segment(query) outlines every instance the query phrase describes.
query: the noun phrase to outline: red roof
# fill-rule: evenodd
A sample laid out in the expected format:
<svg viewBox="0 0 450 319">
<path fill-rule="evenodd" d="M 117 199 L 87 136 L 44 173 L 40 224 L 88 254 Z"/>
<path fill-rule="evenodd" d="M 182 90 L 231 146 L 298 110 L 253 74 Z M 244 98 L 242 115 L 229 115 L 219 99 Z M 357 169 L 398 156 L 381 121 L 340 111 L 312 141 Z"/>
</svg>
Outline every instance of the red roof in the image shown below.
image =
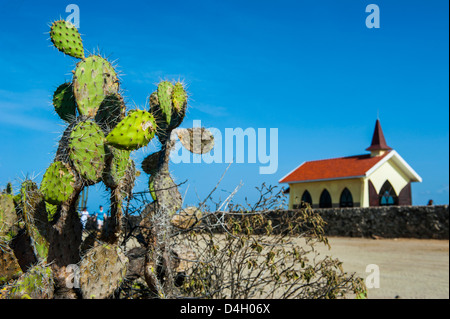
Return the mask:
<svg viewBox="0 0 450 319">
<path fill-rule="evenodd" d="M 278 182 L 283 183 L 329 179 L 345 178 L 358 176 L 362 176 L 389 153 L 389 151 L 382 155 L 373 157 L 369 154 L 345 157 L 321 160 L 311 161 L 304 163 Z"/>
</svg>

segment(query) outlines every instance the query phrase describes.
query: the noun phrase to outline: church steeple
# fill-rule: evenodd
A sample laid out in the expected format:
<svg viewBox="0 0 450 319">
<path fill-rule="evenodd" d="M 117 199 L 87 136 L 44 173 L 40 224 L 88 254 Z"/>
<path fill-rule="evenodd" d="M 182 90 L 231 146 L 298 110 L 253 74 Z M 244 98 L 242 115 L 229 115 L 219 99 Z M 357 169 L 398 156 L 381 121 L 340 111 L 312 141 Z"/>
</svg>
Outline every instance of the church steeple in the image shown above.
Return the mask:
<svg viewBox="0 0 450 319">
<path fill-rule="evenodd" d="M 380 123 L 379 119 L 377 119 L 376 122 L 371 144 L 366 150 L 371 152 L 372 157 L 381 155 L 387 151 L 392 150 L 392 148 L 387 145 L 384 136 Z"/>
</svg>

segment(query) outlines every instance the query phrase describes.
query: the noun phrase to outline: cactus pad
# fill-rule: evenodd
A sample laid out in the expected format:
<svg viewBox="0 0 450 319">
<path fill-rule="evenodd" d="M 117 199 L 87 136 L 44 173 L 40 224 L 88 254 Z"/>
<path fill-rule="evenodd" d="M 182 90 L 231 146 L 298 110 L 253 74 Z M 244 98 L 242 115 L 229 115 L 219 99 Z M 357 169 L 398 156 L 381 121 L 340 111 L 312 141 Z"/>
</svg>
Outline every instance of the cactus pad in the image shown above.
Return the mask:
<svg viewBox="0 0 450 319">
<path fill-rule="evenodd" d="M 151 176 L 150 178 L 153 178 L 153 185 L 154 191 L 158 205 L 162 208 L 167 211 L 170 216 L 180 209 L 182 204 L 182 198 L 177 186 L 174 182 L 169 172 L 167 171 L 161 171 L 156 174 Z"/>
<path fill-rule="evenodd" d="M 53 103 L 55 110 L 62 120 L 68 122 L 72 122 L 76 117 L 76 106 L 71 83 L 64 83 L 58 87 L 54 93 L 53 98 Z"/>
<path fill-rule="evenodd" d="M 95 117 L 95 121 L 105 130 L 103 131 L 108 131 L 112 128 L 116 126 L 125 116 L 126 111 L 126 107 L 122 97 L 118 93 L 113 93 L 106 96 L 99 108 Z"/>
<path fill-rule="evenodd" d="M 125 277 L 128 263 L 128 259 L 117 245 L 109 245 L 103 244 L 89 250 L 82 259 L 80 266 L 80 287 L 84 299 L 102 299 L 107 298 L 112 295 L 117 288 L 118 288 Z"/>
<path fill-rule="evenodd" d="M 75 178 L 69 166 L 59 161 L 55 161 L 57 162 L 52 163 L 46 171 L 43 177 L 40 189 L 44 197 L 45 201 L 51 204 L 56 205 L 60 204 L 69 199 L 74 190 Z"/>
<path fill-rule="evenodd" d="M 91 121 L 85 121 L 77 124 L 73 129 L 70 135 L 69 142 L 69 156 L 79 174 L 89 182 L 97 183 L 101 179 L 104 166 L 105 150 L 104 139 L 104 135 L 98 125 Z"/>
<path fill-rule="evenodd" d="M 1 285 L 8 281 L 12 279 L 18 278 L 22 272 L 20 266 L 16 257 L 15 256 L 13 250 L 9 246 L 7 242 L 5 242 L 0 238 L 0 284 Z"/>
<path fill-rule="evenodd" d="M 186 112 L 187 102 L 187 94 L 183 87 L 182 83 L 178 82 L 174 85 L 167 81 L 163 81 L 158 86 L 158 90 L 152 93 L 149 98 L 150 110 L 154 115 L 159 129 L 157 133 L 162 143 L 165 141 L 169 131 L 179 126 L 183 120 Z"/>
<path fill-rule="evenodd" d="M 173 89 L 172 96 L 172 100 L 174 111 L 179 112 L 181 112 L 185 107 L 186 102 L 187 104 L 187 95 L 184 89 L 182 84 L 179 82 L 177 82 L 174 87 Z"/>
<path fill-rule="evenodd" d="M 75 26 L 71 23 L 63 20 L 58 20 L 60 21 L 56 21 L 52 24 L 50 32 L 51 40 L 55 47 L 60 51 L 70 56 L 77 58 L 84 58 L 84 53 L 83 44 L 79 33 Z"/>
<path fill-rule="evenodd" d="M 34 182 L 30 180 L 25 180 L 22 184 L 20 192 L 21 197 L 20 204 L 23 219 L 28 233 L 30 237 L 33 250 L 35 255 L 41 260 L 46 259 L 48 254 L 49 244 L 47 240 L 48 232 L 48 218 L 44 200 L 42 194 L 39 190 Z"/>
<path fill-rule="evenodd" d="M 170 124 L 171 120 L 172 110 L 172 94 L 174 86 L 171 82 L 166 81 L 162 81 L 164 82 L 159 83 L 157 93 L 160 109 L 162 113 L 165 118 L 167 124 Z"/>
<path fill-rule="evenodd" d="M 154 176 L 152 176 L 154 175 L 150 176 L 149 181 L 149 189 L 151 196 L 154 201 L 156 201 L 157 197 L 156 199 L 156 196 L 154 184 Z"/>
<path fill-rule="evenodd" d="M 145 158 L 143 161 L 141 166 L 144 172 L 148 174 L 153 174 L 157 169 L 159 164 L 159 160 L 161 155 L 161 151 L 158 152 L 154 153 L 153 153 Z"/>
<path fill-rule="evenodd" d="M 46 212 L 47 212 L 48 220 L 49 222 L 53 222 L 57 211 L 58 206 L 56 205 L 54 205 L 48 202 L 45 202 Z"/>
<path fill-rule="evenodd" d="M 107 147 L 111 154 L 112 158 L 107 171 L 106 169 L 103 175 L 103 179 L 106 185 L 112 188 L 116 187 L 120 182 L 125 175 L 130 159 L 130 151 L 117 149 L 113 147 Z"/>
<path fill-rule="evenodd" d="M 188 229 L 192 227 L 196 224 L 198 223 L 202 216 L 202 212 L 196 207 L 187 207 L 177 214 L 173 215 L 172 220 L 171 218 L 171 223 L 175 226 L 182 229 Z"/>
<path fill-rule="evenodd" d="M 33 216 L 35 209 L 35 207 L 39 204 L 42 199 L 40 192 L 39 192 L 37 184 L 31 180 L 28 179 L 22 182 L 19 194 L 17 196 L 18 201 L 18 205 L 26 222 L 33 220 Z"/>
<path fill-rule="evenodd" d="M 52 271 L 50 267 L 46 266 L 36 265 L 31 268 L 18 279 L 14 284 L 10 294 L 10 298 L 15 299 L 50 299 L 53 297 L 54 287 L 54 283 Z"/>
<path fill-rule="evenodd" d="M 148 112 L 140 110 L 134 110 L 129 112 L 127 116 L 109 133 L 106 139 L 109 144 L 119 149 L 126 150 L 135 150 L 148 144 L 155 134 L 156 128 L 156 123 L 152 114 Z"/>
<path fill-rule="evenodd" d="M 7 235 L 11 230 L 14 224 L 17 222 L 18 218 L 15 209 L 14 201 L 12 195 L 5 194 L 1 194 L 0 197 L 0 236 Z"/>
<path fill-rule="evenodd" d="M 212 133 L 207 129 L 203 128 L 199 128 L 195 127 L 197 128 L 181 129 L 175 130 L 183 146 L 188 150 L 193 153 L 198 154 L 203 154 L 207 153 L 213 149 L 214 145 L 214 137 Z"/>
<path fill-rule="evenodd" d="M 115 70 L 108 61 L 99 56 L 92 55 L 77 64 L 73 79 L 73 91 L 77 104 L 79 113 L 93 118 L 96 114 L 98 109 L 106 96 L 113 93 L 117 93 L 119 88 L 118 79 Z"/>
</svg>

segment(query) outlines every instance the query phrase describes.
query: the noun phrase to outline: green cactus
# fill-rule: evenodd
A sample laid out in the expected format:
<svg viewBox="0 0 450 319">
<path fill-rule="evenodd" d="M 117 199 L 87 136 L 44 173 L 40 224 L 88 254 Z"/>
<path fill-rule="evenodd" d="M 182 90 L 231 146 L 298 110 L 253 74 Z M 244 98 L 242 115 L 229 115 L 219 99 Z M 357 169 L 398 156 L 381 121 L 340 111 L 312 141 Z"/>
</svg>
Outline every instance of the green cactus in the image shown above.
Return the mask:
<svg viewBox="0 0 450 319">
<path fill-rule="evenodd" d="M 53 222 L 55 220 L 55 216 L 57 212 L 58 205 L 55 205 L 48 202 L 45 202 L 46 210 L 49 222 Z"/>
<path fill-rule="evenodd" d="M 102 171 L 105 165 L 105 156 L 104 133 L 97 124 L 89 120 L 78 123 L 75 127 L 74 127 L 70 135 L 69 142 L 69 156 L 74 166 L 81 176 L 89 183 L 95 183 L 101 180 L 102 175 Z"/>
<path fill-rule="evenodd" d="M 60 51 L 70 56 L 77 58 L 84 58 L 84 53 L 83 44 L 80 35 L 78 31 L 72 23 L 63 20 L 59 20 L 54 22 L 51 26 L 50 34 L 51 40 L 55 47 Z"/>
<path fill-rule="evenodd" d="M 60 117 L 63 120 L 70 123 L 76 118 L 76 106 L 75 99 L 73 95 L 73 91 L 71 83 L 64 83 L 59 86 L 54 93 L 53 98 L 53 104 L 56 112 Z"/>
<path fill-rule="evenodd" d="M 125 117 L 126 109 L 125 103 L 123 99 L 118 93 L 113 93 L 106 96 L 100 106 L 95 117 L 95 120 L 103 130 L 105 132 L 109 132 L 110 129 L 114 127 Z"/>
<path fill-rule="evenodd" d="M 5 191 L 6 194 L 11 194 L 9 195 L 13 194 L 12 184 L 9 182 L 8 181 Z"/>
<path fill-rule="evenodd" d="M 25 273 L 14 283 L 10 293 L 10 299 L 49 299 L 53 297 L 54 288 L 53 283 L 54 285 L 52 271 L 50 267 L 39 264 L 35 266 L 30 269 Z"/>
<path fill-rule="evenodd" d="M 156 201 L 157 197 L 156 196 L 154 182 L 154 178 L 152 174 L 149 178 L 149 188 L 150 194 L 153 200 Z"/>
<path fill-rule="evenodd" d="M 106 138 L 108 144 L 123 150 L 135 150 L 147 145 L 154 136 L 156 129 L 156 123 L 152 114 L 146 111 L 140 110 L 129 111 L 127 116 L 110 132 Z"/>
<path fill-rule="evenodd" d="M 128 263 L 128 259 L 124 254 L 118 245 L 113 245 L 101 244 L 86 253 L 80 263 L 80 288 L 84 299 L 102 299 L 110 297 L 123 281 L 125 277 Z"/>
<path fill-rule="evenodd" d="M 11 280 L 19 277 L 22 273 L 20 266 L 16 257 L 12 249 L 10 248 L 9 243 L 0 237 L 0 285 L 1 285 Z"/>
<path fill-rule="evenodd" d="M 177 82 L 174 87 L 173 89 L 172 96 L 172 100 L 173 108 L 176 113 L 180 113 L 181 112 L 185 109 L 187 101 L 187 95 L 182 84 L 183 83 Z"/>
<path fill-rule="evenodd" d="M 103 180 L 107 186 L 113 188 L 118 186 L 125 175 L 128 166 L 130 162 L 130 151 L 117 149 L 113 147 L 107 147 L 112 156 L 108 166 L 104 171 Z"/>
<path fill-rule="evenodd" d="M 151 96 L 149 110 L 130 110 L 126 116 L 125 102 L 119 92 L 119 81 L 114 67 L 105 59 L 97 55 L 85 56 L 81 38 L 74 25 L 62 20 L 53 23 L 50 29 L 51 40 L 56 48 L 67 55 L 81 59 L 76 65 L 71 83 L 64 83 L 57 88 L 53 96 L 53 105 L 56 112 L 68 125 L 62 136 L 53 162 L 44 174 L 39 189 L 34 182 L 27 180 L 22 184 L 20 192 L 17 196 L 2 197 L 0 203 L 0 221 L 4 224 L 16 223 L 11 212 L 11 203 L 15 203 L 24 223 L 34 257 L 39 263 L 23 274 L 16 282 L 10 296 L 14 298 L 50 298 L 54 296 L 72 298 L 78 295 L 66 287 L 67 277 L 66 266 L 79 262 L 81 270 L 81 293 L 83 298 L 109 298 L 125 279 L 128 261 L 120 247 L 123 199 L 131 195 L 137 173 L 134 162 L 130 155 L 131 151 L 144 147 L 157 135 L 162 145 L 162 149 L 146 158 L 143 168 L 150 175 L 149 186 L 154 202 L 152 208 L 158 210 L 161 220 L 157 227 L 150 230 L 152 240 L 147 255 L 152 251 L 158 260 L 147 259 L 147 265 L 170 265 L 170 257 L 173 253 L 166 254 L 165 244 L 160 239 L 170 237 L 170 219 L 181 209 L 182 197 L 168 169 L 169 157 L 174 142 L 171 138 L 171 132 L 180 125 L 186 113 L 188 96 L 181 82 L 162 81 Z M 110 194 L 110 214 L 102 234 L 96 241 L 88 236 L 90 243 L 82 241 L 82 229 L 77 210 L 77 200 L 84 187 L 100 182 L 104 182 Z M 6 272 L 10 278 L 19 275 L 13 255 L 9 254 L 4 257 L 5 264 L 0 265 L 1 274 Z M 157 271 L 156 285 L 161 293 L 164 280 L 174 280 Z M 190 225 L 200 218 L 197 212 L 185 222 Z M 104 243 L 93 247 L 80 258 L 80 252 L 100 241 Z M 206 149 L 201 146 L 200 153 Z"/>
<path fill-rule="evenodd" d="M 170 124 L 173 109 L 172 100 L 172 94 L 174 86 L 171 82 L 166 81 L 162 81 L 164 82 L 159 83 L 157 93 L 160 109 L 162 113 L 162 114 L 165 118 L 167 124 Z"/>
<path fill-rule="evenodd" d="M 56 205 L 60 204 L 69 199 L 73 192 L 74 191 L 75 177 L 69 165 L 66 164 L 59 161 L 55 161 L 57 162 L 52 163 L 46 171 L 43 177 L 40 188 L 46 202 L 50 204 Z"/>
<path fill-rule="evenodd" d="M 22 184 L 20 189 L 21 201 L 20 205 L 22 217 L 25 222 L 27 232 L 30 237 L 35 256 L 41 261 L 45 261 L 48 255 L 49 243 L 47 239 L 49 234 L 49 229 L 47 211 L 43 197 L 36 184 L 30 180 L 25 180 Z"/>
<path fill-rule="evenodd" d="M 157 133 L 158 137 L 163 145 L 168 137 L 168 135 L 172 130 L 180 125 L 184 118 L 187 106 L 187 94 L 181 82 L 177 82 L 173 84 L 167 81 L 163 81 L 158 85 L 158 89 L 150 95 L 149 102 L 150 108 L 150 112 L 154 114 L 158 128 Z"/>
<path fill-rule="evenodd" d="M 148 156 L 144 159 L 141 166 L 144 172 L 148 174 L 152 174 L 156 172 L 159 164 L 159 160 L 161 155 L 161 152 L 155 152 Z"/>
<path fill-rule="evenodd" d="M 9 194 L 1 194 L 0 197 L 0 285 L 19 276 L 22 272 L 17 259 L 15 256 L 13 251 L 10 246 L 11 240 L 16 236 L 18 229 L 17 225 L 18 221 L 18 217 L 15 210 L 15 206 L 13 196 Z"/>
<path fill-rule="evenodd" d="M 187 103 L 187 94 L 181 82 L 173 84 L 167 81 L 163 81 L 158 85 L 158 89 L 149 96 L 149 110 L 154 115 L 157 126 L 156 134 L 162 146 L 161 150 L 146 157 L 142 164 L 143 170 L 150 175 L 148 185 L 153 201 L 143 211 L 148 212 L 141 225 L 147 225 L 149 235 L 144 236 L 154 243 L 148 246 L 145 270 L 145 278 L 148 285 L 156 296 L 160 296 L 164 281 L 173 279 L 166 276 L 164 271 L 157 274 L 149 269 L 154 269 L 153 265 L 157 264 L 170 265 L 171 261 L 164 240 L 159 239 L 170 237 L 171 229 L 170 225 L 186 229 L 195 225 L 201 217 L 201 212 L 189 208 L 177 215 L 182 205 L 182 198 L 177 186 L 169 172 L 169 156 L 175 142 L 172 138 L 172 131 L 178 127 L 182 122 L 186 113 Z M 204 128 L 195 128 L 193 129 L 176 129 L 183 146 L 194 153 L 202 154 L 210 151 L 214 144 L 213 134 Z"/>
<path fill-rule="evenodd" d="M 108 61 L 97 55 L 91 55 L 78 63 L 75 70 L 73 78 L 73 92 L 77 103 L 79 114 L 94 118 L 104 98 L 110 94 L 117 93 L 119 89 L 119 82 L 115 70 Z"/>
<path fill-rule="evenodd" d="M 18 219 L 15 208 L 14 200 L 12 195 L 8 194 L 0 194 L 0 237 L 6 236 L 11 237 L 15 234 L 9 234 L 13 230 L 13 226 L 17 223 Z"/>
</svg>

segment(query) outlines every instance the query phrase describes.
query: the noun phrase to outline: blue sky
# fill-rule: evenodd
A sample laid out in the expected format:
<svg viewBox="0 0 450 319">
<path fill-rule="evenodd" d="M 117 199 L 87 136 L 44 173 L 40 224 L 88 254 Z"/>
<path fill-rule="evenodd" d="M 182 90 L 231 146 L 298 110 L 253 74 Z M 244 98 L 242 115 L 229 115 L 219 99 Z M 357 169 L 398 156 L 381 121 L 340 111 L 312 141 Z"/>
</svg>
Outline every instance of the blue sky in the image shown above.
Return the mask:
<svg viewBox="0 0 450 319">
<path fill-rule="evenodd" d="M 65 126 L 51 107 L 51 96 L 58 85 L 69 80 L 76 61 L 53 48 L 47 34 L 49 22 L 70 15 L 64 11 L 68 4 L 77 4 L 80 9 L 80 30 L 87 52 L 100 52 L 116 62 L 129 108 L 145 106 L 147 98 L 161 79 L 182 79 L 188 86 L 190 94 L 190 110 L 182 126 L 192 126 L 192 120 L 201 120 L 204 126 L 217 128 L 223 132 L 227 128 L 278 128 L 278 171 L 271 175 L 259 175 L 259 163 L 232 164 L 216 193 L 223 199 L 242 181 L 244 185 L 234 198 L 239 201 L 256 199 L 255 187 L 264 182 L 275 186 L 280 178 L 304 161 L 367 153 L 378 113 L 388 145 L 395 149 L 424 180 L 412 185 L 413 205 L 423 205 L 431 198 L 438 204 L 449 203 L 449 81 L 448 2 L 440 0 L 428 1 L 362 1 L 358 0 L 278 1 L 145 1 L 56 1 L 0 0 L 0 188 L 10 181 L 17 187 L 23 175 L 35 176 L 38 183 L 53 158 L 58 140 Z M 177 182 L 188 181 L 180 188 L 187 204 L 195 204 L 209 193 L 229 164 L 171 164 L 171 170 Z M 380 7 L 380 29 L 367 29 L 365 7 L 372 2 Z M 100 186 L 90 193 L 90 210 L 105 202 L 105 187 Z M 157 149 L 157 142 L 152 142 L 149 146 L 132 154 L 139 166 L 144 157 Z M 134 190 L 146 190 L 148 177 L 142 174 Z"/>
</svg>

